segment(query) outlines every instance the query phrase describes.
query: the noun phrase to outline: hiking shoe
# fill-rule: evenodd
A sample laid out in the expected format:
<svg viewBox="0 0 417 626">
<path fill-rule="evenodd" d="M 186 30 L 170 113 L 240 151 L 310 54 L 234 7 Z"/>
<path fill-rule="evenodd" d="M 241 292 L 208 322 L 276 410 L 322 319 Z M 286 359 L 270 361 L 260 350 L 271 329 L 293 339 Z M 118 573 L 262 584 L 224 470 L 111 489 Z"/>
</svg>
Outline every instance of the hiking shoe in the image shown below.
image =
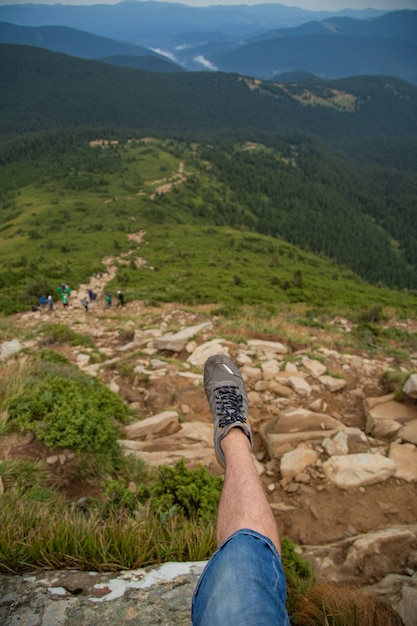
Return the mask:
<svg viewBox="0 0 417 626">
<path fill-rule="evenodd" d="M 248 401 L 244 382 L 237 367 L 232 360 L 223 355 L 214 355 L 207 359 L 204 370 L 204 387 L 211 410 L 214 423 L 214 443 L 217 460 L 224 469 L 226 462 L 221 446 L 221 441 L 233 427 L 237 427 L 242 429 L 249 439 L 251 451 L 253 447 L 253 440 L 248 415 Z"/>
</svg>

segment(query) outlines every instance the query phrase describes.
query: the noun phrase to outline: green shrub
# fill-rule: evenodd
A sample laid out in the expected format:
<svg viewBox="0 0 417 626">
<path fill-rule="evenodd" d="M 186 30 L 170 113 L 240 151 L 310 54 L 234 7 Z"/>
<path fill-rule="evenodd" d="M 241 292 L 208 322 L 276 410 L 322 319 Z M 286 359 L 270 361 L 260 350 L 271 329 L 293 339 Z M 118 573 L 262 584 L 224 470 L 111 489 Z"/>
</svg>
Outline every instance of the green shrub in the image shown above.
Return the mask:
<svg viewBox="0 0 417 626">
<path fill-rule="evenodd" d="M 117 439 L 116 421 L 125 422 L 129 411 L 119 397 L 108 389 L 104 384 L 81 373 L 71 378 L 72 369 L 58 364 L 44 363 L 49 366 L 53 365 L 56 373 L 51 370 L 42 376 L 39 372 L 24 386 L 22 391 L 9 404 L 9 415 L 20 429 L 34 431 L 38 439 L 42 441 L 49 447 L 59 446 L 71 448 L 77 451 L 95 452 L 111 456 L 115 461 L 120 455 Z M 57 374 L 60 367 L 62 372 L 67 377 Z"/>
<path fill-rule="evenodd" d="M 182 513 L 189 519 L 200 519 L 215 520 L 222 487 L 222 478 L 211 475 L 203 465 L 194 470 L 189 470 L 182 459 L 172 467 L 166 466 L 160 466 L 158 470 L 158 477 L 151 491 L 152 500 L 151 505 L 153 510 L 158 510 L 165 515 Z"/>
<path fill-rule="evenodd" d="M 42 361 L 46 361 L 48 362 L 65 364 L 69 365 L 70 361 L 63 355 L 53 350 L 48 349 L 44 349 L 36 354 L 36 358 Z"/>
<path fill-rule="evenodd" d="M 74 346 L 80 345 L 87 347 L 95 348 L 95 345 L 91 337 L 77 333 L 68 326 L 59 324 L 48 324 L 44 326 L 44 330 L 43 345 L 50 345 L 64 343 L 69 343 Z"/>
<path fill-rule="evenodd" d="M 105 518 L 116 513 L 126 513 L 129 515 L 133 515 L 137 507 L 138 501 L 135 493 L 127 487 L 121 479 L 117 480 L 111 479 L 107 485 L 101 500 L 99 508 L 101 515 Z"/>
</svg>

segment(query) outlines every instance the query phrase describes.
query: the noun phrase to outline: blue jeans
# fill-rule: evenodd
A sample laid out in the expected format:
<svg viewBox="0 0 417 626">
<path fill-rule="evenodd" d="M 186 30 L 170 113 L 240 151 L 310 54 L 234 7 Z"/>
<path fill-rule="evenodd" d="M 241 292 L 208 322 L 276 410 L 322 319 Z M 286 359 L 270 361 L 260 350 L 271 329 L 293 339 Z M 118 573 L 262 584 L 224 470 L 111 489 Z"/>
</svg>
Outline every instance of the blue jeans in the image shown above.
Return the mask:
<svg viewBox="0 0 417 626">
<path fill-rule="evenodd" d="M 195 589 L 192 606 L 192 626 L 290 626 L 285 606 L 286 600 L 286 583 L 280 557 L 273 543 L 266 537 L 252 530 L 244 529 L 237 531 L 226 540 L 214 554 L 206 566 Z"/>
</svg>

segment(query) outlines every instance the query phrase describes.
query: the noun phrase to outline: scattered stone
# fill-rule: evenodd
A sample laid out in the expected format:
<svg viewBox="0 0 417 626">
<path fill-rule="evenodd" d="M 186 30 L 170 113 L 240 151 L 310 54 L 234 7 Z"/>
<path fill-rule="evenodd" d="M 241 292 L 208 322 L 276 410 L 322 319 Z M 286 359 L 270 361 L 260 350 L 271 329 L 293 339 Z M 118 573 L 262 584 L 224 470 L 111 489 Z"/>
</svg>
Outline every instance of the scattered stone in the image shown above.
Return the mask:
<svg viewBox="0 0 417 626">
<path fill-rule="evenodd" d="M 332 457 L 323 463 L 323 469 L 327 479 L 342 489 L 348 489 L 354 487 L 359 487 L 376 483 L 385 480 L 394 474 L 396 470 L 396 465 L 394 461 L 383 456 L 380 454 L 361 453 Z"/>
<path fill-rule="evenodd" d="M 22 350 L 22 346 L 19 340 L 16 338 L 9 341 L 2 342 L 0 349 L 0 361 L 4 361 L 15 354 Z"/>
<path fill-rule="evenodd" d="M 3 481 L 1 475 L 0 478 L 0 495 L 1 497 L 4 493 L 4 486 Z"/>
<path fill-rule="evenodd" d="M 319 377 L 319 381 L 332 393 L 339 391 L 346 386 L 346 381 L 340 378 L 336 378 L 329 375 L 324 375 Z"/>
<path fill-rule="evenodd" d="M 76 358 L 78 366 L 81 368 L 85 367 L 90 362 L 90 358 L 91 358 L 89 354 L 81 353 L 79 353 Z"/>
<path fill-rule="evenodd" d="M 312 393 L 312 389 L 308 382 L 303 378 L 298 376 L 290 376 L 288 380 L 291 387 L 298 395 L 304 396 L 308 396 Z"/>
<path fill-rule="evenodd" d="M 192 354 L 188 358 L 188 362 L 192 365 L 203 367 L 207 359 L 211 356 L 217 354 L 221 354 L 229 356 L 229 352 L 228 348 L 224 345 L 225 341 L 222 339 L 214 339 L 204 343 L 196 348 Z"/>
<path fill-rule="evenodd" d="M 250 366 L 243 366 L 240 371 L 243 379 L 245 382 L 252 381 L 259 381 L 263 379 L 263 375 L 261 370 L 258 368 Z"/>
<path fill-rule="evenodd" d="M 274 358 L 273 355 L 280 354 L 287 354 L 288 350 L 286 346 L 279 342 L 266 341 L 262 340 L 258 340 L 254 339 L 247 342 L 248 348 L 254 348 L 258 353 L 262 353 L 265 355 L 272 355 L 271 358 Z"/>
<path fill-rule="evenodd" d="M 280 366 L 279 362 L 275 359 L 273 359 L 266 361 L 262 362 L 261 367 L 264 379 L 268 380 L 273 378 L 278 374 L 280 370 Z"/>
<path fill-rule="evenodd" d="M 417 399 L 417 374 L 412 374 L 407 380 L 403 388 L 403 392 L 409 397 L 413 399 Z"/>
<path fill-rule="evenodd" d="M 339 431 L 331 438 L 325 439 L 322 444 L 326 452 L 330 456 L 341 455 L 345 455 L 349 453 L 348 438 L 345 432 Z"/>
<path fill-rule="evenodd" d="M 116 382 L 113 378 L 113 380 L 111 380 L 108 386 L 111 391 L 117 394 L 120 390 L 120 386 Z"/>
<path fill-rule="evenodd" d="M 296 373 L 298 373 L 298 369 L 296 364 L 289 361 L 288 361 L 285 366 L 284 370 L 287 372 Z"/>
<path fill-rule="evenodd" d="M 327 368 L 324 364 L 317 360 L 310 359 L 304 356 L 303 361 L 303 365 L 305 369 L 309 372 L 309 374 L 315 378 L 318 378 L 326 373 Z"/>
<path fill-rule="evenodd" d="M 238 367 L 242 367 L 246 365 L 252 365 L 252 360 L 250 356 L 244 352 L 239 352 L 239 353 L 236 357 L 236 363 L 240 366 Z"/>
<path fill-rule="evenodd" d="M 290 511 L 295 510 L 296 507 L 293 505 L 289 505 L 285 503 L 281 502 L 274 502 L 270 503 L 270 505 L 273 510 L 280 511 Z"/>
<path fill-rule="evenodd" d="M 159 359 L 151 359 L 150 363 L 150 367 L 154 370 L 166 369 L 167 367 L 167 362 L 163 361 Z"/>
<path fill-rule="evenodd" d="M 303 472 L 304 469 L 310 465 L 314 465 L 318 457 L 318 453 L 311 449 L 305 444 L 300 444 L 296 449 L 284 454 L 281 459 L 280 468 L 281 475 L 284 477 L 295 477 Z"/>
<path fill-rule="evenodd" d="M 284 385 L 280 383 L 276 380 L 268 380 L 267 383 L 267 390 L 272 393 L 280 397 L 287 398 L 293 395 L 292 389 L 288 386 Z"/>
</svg>

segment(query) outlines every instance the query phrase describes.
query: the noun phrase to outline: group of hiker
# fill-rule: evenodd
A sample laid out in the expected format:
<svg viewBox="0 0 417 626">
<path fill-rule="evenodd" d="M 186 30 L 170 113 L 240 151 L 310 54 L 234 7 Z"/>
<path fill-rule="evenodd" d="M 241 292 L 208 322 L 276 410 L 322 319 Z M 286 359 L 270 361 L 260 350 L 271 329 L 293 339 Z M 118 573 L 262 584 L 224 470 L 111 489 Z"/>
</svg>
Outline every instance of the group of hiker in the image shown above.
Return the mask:
<svg viewBox="0 0 417 626">
<path fill-rule="evenodd" d="M 64 308 L 68 309 L 71 290 L 70 286 L 64 283 L 63 283 L 58 286 L 57 290 L 58 296 L 60 299 Z M 88 298 L 86 295 L 81 301 L 82 305 L 85 311 L 88 312 L 90 303 L 95 303 L 97 300 L 97 293 L 89 288 L 87 291 Z M 40 307 L 41 310 L 45 310 L 48 306 L 49 311 L 54 311 L 54 301 L 52 295 L 44 296 L 46 295 L 41 295 L 39 299 Z M 112 294 L 109 292 L 105 292 L 105 308 L 111 308 L 112 304 Z M 124 295 L 119 289 L 117 292 L 118 306 L 124 307 Z M 39 308 L 33 305 L 32 310 L 34 311 L 39 310 Z"/>
</svg>

